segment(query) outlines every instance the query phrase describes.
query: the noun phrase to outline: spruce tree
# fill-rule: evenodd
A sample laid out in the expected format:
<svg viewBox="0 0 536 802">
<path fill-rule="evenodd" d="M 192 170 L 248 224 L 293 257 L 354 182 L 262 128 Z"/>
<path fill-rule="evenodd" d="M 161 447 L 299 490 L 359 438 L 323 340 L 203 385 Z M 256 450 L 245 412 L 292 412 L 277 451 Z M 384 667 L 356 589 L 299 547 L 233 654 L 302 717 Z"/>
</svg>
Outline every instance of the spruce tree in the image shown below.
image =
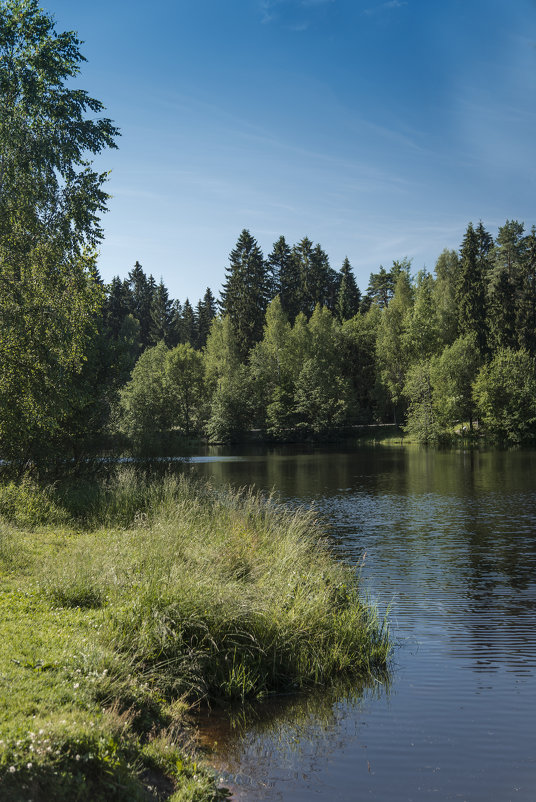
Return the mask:
<svg viewBox="0 0 536 802">
<path fill-rule="evenodd" d="M 284 236 L 280 236 L 274 244 L 271 252 L 268 256 L 266 261 L 267 269 L 267 276 L 269 292 L 268 292 L 270 300 L 281 294 L 281 273 L 285 271 L 286 264 L 290 258 L 290 248 L 287 243 Z"/>
<path fill-rule="evenodd" d="M 363 315 L 368 313 L 371 308 L 373 303 L 373 299 L 368 293 L 363 296 L 360 306 L 359 313 Z"/>
<path fill-rule="evenodd" d="M 488 322 L 491 349 L 495 351 L 502 347 L 516 348 L 518 344 L 518 307 L 522 293 L 522 266 L 525 241 L 523 236 L 524 226 L 516 221 L 508 221 L 499 229 L 495 247 L 493 251 L 488 287 Z"/>
<path fill-rule="evenodd" d="M 175 347 L 181 342 L 182 326 L 182 303 L 176 298 L 172 303 L 171 309 L 170 330 L 169 338 L 170 340 L 170 347 Z"/>
<path fill-rule="evenodd" d="M 458 336 L 464 336 L 474 333 L 481 353 L 486 353 L 488 344 L 488 335 L 486 313 L 485 271 L 487 267 L 487 254 L 490 246 L 482 226 L 476 232 L 471 222 L 469 223 L 460 250 L 460 259 L 455 296 L 458 320 Z"/>
<path fill-rule="evenodd" d="M 222 315 L 228 315 L 236 335 L 242 359 L 245 360 L 250 349 L 261 339 L 264 319 L 268 301 L 268 273 L 262 252 L 255 239 L 248 230 L 244 229 L 229 257 L 230 264 L 226 271 L 226 280 L 221 291 L 220 304 Z"/>
<path fill-rule="evenodd" d="M 120 330 L 127 315 L 131 312 L 132 302 L 128 285 L 117 276 L 112 279 L 107 289 L 107 293 L 104 305 L 103 312 L 105 325 L 113 338 L 117 339 Z"/>
<path fill-rule="evenodd" d="M 476 228 L 476 232 L 478 247 L 478 256 L 480 263 L 480 268 L 484 279 L 487 277 L 492 266 L 492 251 L 494 244 L 492 236 L 485 229 L 481 220 Z"/>
<path fill-rule="evenodd" d="M 207 288 L 203 299 L 198 302 L 196 315 L 197 319 L 198 348 L 202 348 L 205 346 L 212 322 L 216 315 L 216 302 L 210 288 Z"/>
<path fill-rule="evenodd" d="M 153 296 L 150 311 L 150 315 L 151 321 L 149 335 L 150 342 L 154 345 L 163 340 L 169 348 L 171 337 L 172 303 L 169 298 L 168 290 L 161 279 Z"/>
<path fill-rule="evenodd" d="M 197 348 L 198 333 L 197 326 L 197 322 L 194 310 L 188 298 L 186 298 L 182 310 L 180 337 L 180 343 L 185 344 L 190 344 L 192 347 Z"/>
<path fill-rule="evenodd" d="M 321 263 L 325 265 L 324 269 L 325 283 L 322 290 L 323 300 L 319 298 L 318 303 L 327 307 L 332 314 L 335 314 L 337 301 L 340 288 L 340 278 L 339 273 L 330 267 L 328 256 L 318 244 L 315 250 L 318 252 Z"/>
<path fill-rule="evenodd" d="M 132 302 L 131 312 L 138 321 L 140 325 L 140 340 L 143 349 L 149 346 L 151 342 L 150 334 L 152 321 L 151 316 L 151 307 L 156 286 L 153 276 L 147 277 L 140 263 L 137 260 L 134 267 L 128 274 L 128 285 L 130 290 Z"/>
<path fill-rule="evenodd" d="M 343 264 L 339 272 L 339 287 L 336 305 L 336 313 L 338 318 L 341 323 L 352 318 L 359 312 L 361 300 L 361 294 L 358 288 L 348 257 L 345 257 Z"/>
<path fill-rule="evenodd" d="M 515 348 L 517 344 L 516 317 L 516 288 L 514 283 L 508 275 L 507 269 L 501 265 L 497 265 L 490 277 L 487 296 L 488 333 L 488 342 L 490 351 L 494 352 L 503 347 Z"/>
<path fill-rule="evenodd" d="M 520 284 L 520 290 L 516 313 L 517 315 L 516 324 L 519 346 L 526 349 L 534 356 L 536 352 L 536 227 L 533 226 L 530 233 L 525 238 L 523 252 L 520 268 L 521 273 Z"/>
<path fill-rule="evenodd" d="M 293 257 L 298 261 L 301 285 L 301 310 L 309 318 L 317 305 L 333 308 L 336 297 L 336 273 L 330 268 L 328 256 L 318 243 L 315 247 L 308 237 L 304 237 L 293 249 Z"/>
<path fill-rule="evenodd" d="M 313 243 L 308 237 L 304 237 L 299 243 L 293 246 L 291 257 L 294 264 L 294 271 L 299 277 L 299 309 L 308 319 L 314 309 L 313 295 L 310 276 L 313 271 L 312 263 L 313 259 Z"/>
<path fill-rule="evenodd" d="M 283 235 L 276 242 L 267 260 L 269 277 L 271 284 L 271 299 L 279 295 L 282 309 L 292 324 L 301 309 L 301 285 L 299 261 L 294 255 Z"/>
</svg>

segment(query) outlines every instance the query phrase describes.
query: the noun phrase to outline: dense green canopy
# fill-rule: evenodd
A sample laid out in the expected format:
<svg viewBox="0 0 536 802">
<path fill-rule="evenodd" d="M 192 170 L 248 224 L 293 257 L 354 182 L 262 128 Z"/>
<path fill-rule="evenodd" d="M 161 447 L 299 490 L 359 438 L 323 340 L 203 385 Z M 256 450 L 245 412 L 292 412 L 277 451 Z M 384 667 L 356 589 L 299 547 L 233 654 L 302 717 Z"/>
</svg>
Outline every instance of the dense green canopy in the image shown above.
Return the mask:
<svg viewBox="0 0 536 802">
<path fill-rule="evenodd" d="M 56 439 L 64 440 L 69 430 L 69 423 L 91 400 L 87 395 L 88 386 L 78 380 L 94 339 L 102 292 L 96 279 L 94 247 L 102 235 L 98 216 L 105 210 L 107 196 L 103 187 L 106 176 L 95 171 L 87 157 L 113 145 L 117 131 L 108 118 L 97 117 L 104 107 L 82 90 L 71 87 L 71 80 L 77 76 L 82 57 L 74 32 L 56 33 L 52 18 L 41 10 L 35 0 L 8 0 L 0 5 L 0 302 L 0 439 L 3 456 L 28 458 L 50 449 Z"/>
</svg>

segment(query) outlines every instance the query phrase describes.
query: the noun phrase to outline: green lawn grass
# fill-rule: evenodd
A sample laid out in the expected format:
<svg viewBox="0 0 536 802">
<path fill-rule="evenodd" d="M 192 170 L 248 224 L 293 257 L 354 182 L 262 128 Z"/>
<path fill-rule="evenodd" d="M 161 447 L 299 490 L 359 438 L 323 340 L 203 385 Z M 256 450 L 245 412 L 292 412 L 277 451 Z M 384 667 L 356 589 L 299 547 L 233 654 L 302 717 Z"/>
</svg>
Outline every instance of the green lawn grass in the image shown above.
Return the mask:
<svg viewBox="0 0 536 802">
<path fill-rule="evenodd" d="M 363 676 L 384 669 L 390 648 L 385 627 L 361 600 L 354 570 L 334 559 L 313 516 L 305 511 L 291 512 L 250 492 L 232 493 L 171 477 L 151 481 L 132 471 L 124 471 L 110 480 L 42 488 L 27 481 L 0 487 L 0 800 L 45 800 L 214 800 L 226 797 L 213 776 L 197 759 L 187 742 L 189 709 L 198 704 L 262 698 L 272 693 L 323 685 L 343 676 Z"/>
</svg>

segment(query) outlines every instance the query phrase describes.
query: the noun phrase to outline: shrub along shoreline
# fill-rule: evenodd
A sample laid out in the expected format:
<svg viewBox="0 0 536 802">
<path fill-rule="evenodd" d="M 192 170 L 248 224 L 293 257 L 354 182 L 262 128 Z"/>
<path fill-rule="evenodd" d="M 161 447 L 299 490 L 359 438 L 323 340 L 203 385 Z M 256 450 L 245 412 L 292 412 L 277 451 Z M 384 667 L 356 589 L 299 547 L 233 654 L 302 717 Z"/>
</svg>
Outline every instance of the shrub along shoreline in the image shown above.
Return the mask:
<svg viewBox="0 0 536 802">
<path fill-rule="evenodd" d="M 0 797 L 12 800 L 157 800 L 218 800 L 227 796 L 186 741 L 189 711 L 197 705 L 261 699 L 271 694 L 326 685 L 341 677 L 366 676 L 385 670 L 390 647 L 386 628 L 360 596 L 355 570 L 335 559 L 312 512 L 291 511 L 250 491 L 230 492 L 172 476 L 152 480 L 131 469 L 123 469 L 109 479 L 44 487 L 25 481 L 0 486 L 0 732 Z"/>
</svg>

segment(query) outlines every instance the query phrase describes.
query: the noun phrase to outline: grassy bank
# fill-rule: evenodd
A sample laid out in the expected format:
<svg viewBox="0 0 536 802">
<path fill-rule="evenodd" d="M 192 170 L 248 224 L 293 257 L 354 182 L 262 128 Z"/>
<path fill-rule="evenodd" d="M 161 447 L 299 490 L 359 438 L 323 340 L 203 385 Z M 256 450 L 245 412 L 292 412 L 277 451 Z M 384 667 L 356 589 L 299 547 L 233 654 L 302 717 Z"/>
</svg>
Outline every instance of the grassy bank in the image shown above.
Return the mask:
<svg viewBox="0 0 536 802">
<path fill-rule="evenodd" d="M 212 800 L 226 797 L 213 776 L 199 764 L 187 742 L 188 712 L 195 705 L 266 697 L 273 692 L 317 686 L 346 675 L 365 675 L 385 666 L 389 646 L 384 628 L 360 599 L 354 571 L 334 560 L 310 512 L 290 512 L 251 493 L 222 492 L 174 477 L 151 481 L 129 470 L 111 479 L 44 488 L 25 482 L 0 487 L 0 799 L 21 800 Z"/>
</svg>

